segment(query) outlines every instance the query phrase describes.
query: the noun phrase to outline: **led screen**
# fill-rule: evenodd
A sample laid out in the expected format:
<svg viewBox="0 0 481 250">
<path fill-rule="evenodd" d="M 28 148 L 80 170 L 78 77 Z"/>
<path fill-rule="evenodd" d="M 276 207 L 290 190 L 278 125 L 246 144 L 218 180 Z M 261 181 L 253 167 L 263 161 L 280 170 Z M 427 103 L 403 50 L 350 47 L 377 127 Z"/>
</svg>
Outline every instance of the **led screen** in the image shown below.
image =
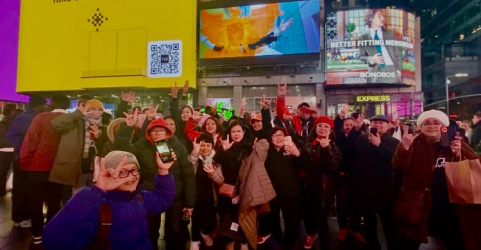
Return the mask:
<svg viewBox="0 0 481 250">
<path fill-rule="evenodd" d="M 326 77 L 328 85 L 359 84 L 415 84 L 415 59 L 414 55 L 415 15 L 399 9 L 365 9 L 361 10 L 353 10 L 328 13 L 326 21 Z"/>
<path fill-rule="evenodd" d="M 271 56 L 316 53 L 320 52 L 319 18 L 320 4 L 318 0 L 300 1 L 253 5 L 200 10 L 199 33 L 199 59 Z"/>
</svg>

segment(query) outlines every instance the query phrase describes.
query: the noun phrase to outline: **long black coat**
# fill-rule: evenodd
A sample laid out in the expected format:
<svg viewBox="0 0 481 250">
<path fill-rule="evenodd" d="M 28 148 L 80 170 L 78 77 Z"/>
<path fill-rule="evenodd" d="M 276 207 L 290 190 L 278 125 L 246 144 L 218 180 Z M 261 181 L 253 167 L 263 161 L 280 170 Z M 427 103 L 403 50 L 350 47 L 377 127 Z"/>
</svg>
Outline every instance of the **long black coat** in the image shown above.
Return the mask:
<svg viewBox="0 0 481 250">
<path fill-rule="evenodd" d="M 381 145 L 377 147 L 370 143 L 368 139 L 368 135 L 361 135 L 360 131 L 352 130 L 348 137 L 350 146 L 354 147 L 355 163 L 354 161 L 353 177 L 356 196 L 359 200 L 359 204 L 364 211 L 377 211 L 388 208 L 393 204 L 394 198 L 394 170 L 391 161 L 397 147 L 400 142 L 387 133 L 381 136 Z"/>
</svg>

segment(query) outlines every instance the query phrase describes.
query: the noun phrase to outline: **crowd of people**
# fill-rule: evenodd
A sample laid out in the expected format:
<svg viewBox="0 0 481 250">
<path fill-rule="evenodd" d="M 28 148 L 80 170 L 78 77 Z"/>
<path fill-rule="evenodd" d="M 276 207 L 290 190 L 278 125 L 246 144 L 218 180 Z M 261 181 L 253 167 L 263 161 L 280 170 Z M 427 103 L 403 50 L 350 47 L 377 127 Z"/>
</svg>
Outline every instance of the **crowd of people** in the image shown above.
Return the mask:
<svg viewBox="0 0 481 250">
<path fill-rule="evenodd" d="M 297 245 L 309 250 L 319 241 L 320 250 L 332 249 L 331 235 L 328 221 L 335 207 L 339 229 L 337 238 L 340 244 L 351 238 L 362 249 L 381 249 L 377 228 L 379 217 L 389 250 L 415 250 L 431 236 L 441 239 L 448 250 L 480 249 L 481 209 L 477 204 L 462 205 L 450 202 L 444 164 L 466 160 L 479 160 L 481 153 L 481 112 L 473 116 L 472 127 L 468 121 L 452 122 L 442 111 L 432 110 L 421 113 L 415 124 L 403 123 L 398 118 L 379 115 L 366 119 L 362 113 L 352 113 L 346 104 L 335 118 L 319 115 L 306 103 L 299 104 L 295 114 L 286 108 L 287 85 L 280 85 L 275 103 L 275 116 L 271 117 L 272 100 L 262 97 L 261 110 L 245 112 L 246 103 L 243 99 L 238 115 L 226 121 L 218 115 L 215 105 L 206 107 L 204 114 L 186 104 L 189 86 L 187 81 L 183 88 L 171 87 L 170 109 L 160 113 L 154 103 L 143 109 L 132 105 L 136 98 L 134 91 L 124 93 L 114 117 L 106 114 L 102 102 L 85 95 L 80 97 L 76 111 L 67 113 L 70 102 L 66 95 L 54 95 L 48 108 L 44 97 L 32 96 L 26 112 L 15 111 L 16 106 L 6 106 L 0 126 L 0 196 L 6 195 L 5 184 L 11 164 L 13 166 L 12 219 L 18 227 L 31 227 L 32 247 L 51 249 L 159 249 L 161 213 L 165 212 L 165 246 L 167 250 L 185 249 L 190 241 L 190 249 L 293 249 Z M 454 128 L 455 136 L 443 144 L 444 128 Z M 169 154 L 160 153 L 162 142 L 167 142 Z M 44 202 L 47 208 L 46 219 L 43 212 Z M 304 227 L 307 237 L 300 237 Z"/>
</svg>

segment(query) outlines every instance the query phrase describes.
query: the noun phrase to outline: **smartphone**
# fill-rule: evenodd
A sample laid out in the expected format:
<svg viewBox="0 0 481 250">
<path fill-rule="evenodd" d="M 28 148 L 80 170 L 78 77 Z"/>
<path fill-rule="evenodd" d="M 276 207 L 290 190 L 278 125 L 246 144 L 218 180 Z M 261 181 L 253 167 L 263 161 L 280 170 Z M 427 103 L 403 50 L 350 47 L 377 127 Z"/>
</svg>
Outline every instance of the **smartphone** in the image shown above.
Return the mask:
<svg viewBox="0 0 481 250">
<path fill-rule="evenodd" d="M 378 133 L 378 132 L 377 128 L 375 128 L 371 127 L 370 129 L 370 133 L 374 135 L 377 135 Z"/>
<path fill-rule="evenodd" d="M 166 140 L 164 139 L 165 140 L 160 140 L 155 142 L 156 148 L 158 152 L 160 155 L 161 159 L 164 163 L 173 161 L 172 155 L 169 147 Z"/>
<path fill-rule="evenodd" d="M 291 136 L 288 136 L 284 137 L 284 142 L 286 146 L 291 146 L 293 145 L 292 138 Z"/>
<path fill-rule="evenodd" d="M 441 145 L 445 147 L 449 147 L 451 143 L 451 142 L 455 140 L 456 132 L 456 127 L 452 126 L 448 126 L 450 127 L 442 127 L 441 130 Z"/>
</svg>

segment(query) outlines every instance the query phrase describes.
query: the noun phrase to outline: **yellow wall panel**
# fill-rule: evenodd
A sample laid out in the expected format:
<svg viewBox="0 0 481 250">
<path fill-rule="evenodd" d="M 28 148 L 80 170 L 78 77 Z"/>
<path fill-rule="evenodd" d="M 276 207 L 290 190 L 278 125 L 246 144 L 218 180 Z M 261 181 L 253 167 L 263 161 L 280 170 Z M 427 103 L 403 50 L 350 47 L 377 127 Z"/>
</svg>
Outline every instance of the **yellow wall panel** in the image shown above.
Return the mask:
<svg viewBox="0 0 481 250">
<path fill-rule="evenodd" d="M 174 81 L 181 82 L 188 79 L 195 88 L 196 76 L 196 0 L 186 0 L 167 1 L 161 0 L 86 0 L 54 1 L 22 0 L 21 7 L 18 78 L 17 91 L 22 92 L 68 90 L 79 90 L 89 88 L 135 87 L 160 88 L 169 87 Z M 154 41 L 163 41 L 165 40 L 181 40 L 183 45 L 182 68 L 182 76 L 175 78 L 147 78 L 147 43 Z"/>
</svg>

